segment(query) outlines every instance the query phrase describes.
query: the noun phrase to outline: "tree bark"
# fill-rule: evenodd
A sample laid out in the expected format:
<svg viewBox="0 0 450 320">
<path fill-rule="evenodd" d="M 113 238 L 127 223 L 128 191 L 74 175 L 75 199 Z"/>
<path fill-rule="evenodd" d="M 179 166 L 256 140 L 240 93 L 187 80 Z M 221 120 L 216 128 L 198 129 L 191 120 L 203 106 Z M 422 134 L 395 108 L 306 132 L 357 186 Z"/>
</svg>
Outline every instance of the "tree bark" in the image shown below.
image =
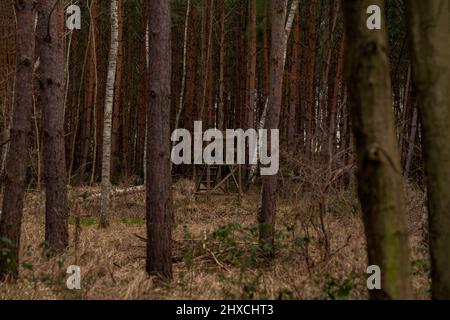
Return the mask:
<svg viewBox="0 0 450 320">
<path fill-rule="evenodd" d="M 311 0 L 308 17 L 309 21 L 307 34 L 308 40 L 307 39 L 306 68 L 305 74 L 306 76 L 306 142 L 307 154 L 311 155 L 312 150 L 313 132 L 313 115 L 315 108 L 315 67 L 316 61 L 317 31 L 317 0 Z"/>
<path fill-rule="evenodd" d="M 171 240 L 173 219 L 171 188 L 170 151 L 170 107 L 171 81 L 171 31 L 170 2 L 163 0 L 149 0 L 149 72 L 150 76 L 149 93 L 147 145 L 147 198 L 147 250 L 146 269 L 149 274 L 156 275 L 162 280 L 170 280 L 172 276 Z"/>
<path fill-rule="evenodd" d="M 195 117 L 196 112 L 195 103 L 196 78 L 197 56 L 198 42 L 198 38 L 195 27 L 198 23 L 196 2 L 194 0 L 191 4 L 191 7 L 189 21 L 189 29 L 187 57 L 186 66 L 186 78 L 185 121 L 186 129 L 191 132 L 193 128 L 193 123 L 194 119 L 197 120 Z"/>
<path fill-rule="evenodd" d="M 369 265 L 378 265 L 381 270 L 381 290 L 370 290 L 371 299 L 411 299 L 409 248 L 403 199 L 403 188 L 399 154 L 394 124 L 389 64 L 386 26 L 383 22 L 382 30 L 369 30 L 366 25 L 366 9 L 373 4 L 380 6 L 384 13 L 385 5 L 384 0 L 362 0 L 360 1 L 343 1 L 345 19 L 347 80 L 352 109 L 353 124 L 358 160 L 358 191 L 362 209 L 366 236 Z"/>
<path fill-rule="evenodd" d="M 418 124 L 418 111 L 415 105 L 413 103 L 412 107 L 413 109 L 413 113 L 411 121 L 411 127 L 409 136 L 408 141 L 408 147 L 406 156 L 404 172 L 404 176 L 407 178 L 409 177 L 411 165 L 416 144 L 415 145 L 416 140 L 416 136 Z"/>
<path fill-rule="evenodd" d="M 111 0 L 111 39 L 108 63 L 108 70 L 106 86 L 103 131 L 103 142 L 102 147 L 103 151 L 102 162 L 102 170 L 101 191 L 102 195 L 101 204 L 101 208 L 100 227 L 108 227 L 108 217 L 110 209 L 111 178 L 111 145 L 113 101 L 114 99 L 114 87 L 115 81 L 118 50 L 118 11 L 117 0 Z"/>
<path fill-rule="evenodd" d="M 246 115 L 247 120 L 246 127 L 249 128 L 254 128 L 254 114 L 255 100 L 256 92 L 255 94 L 256 82 L 256 49 L 257 43 L 256 34 L 257 30 L 256 19 L 256 0 L 248 0 L 248 22 L 247 26 L 248 32 L 248 40 L 247 53 L 248 57 L 247 66 L 247 117 Z"/>
<path fill-rule="evenodd" d="M 44 174 L 46 193 L 46 215 L 45 238 L 51 248 L 57 250 L 65 249 L 68 245 L 68 219 L 67 180 L 64 133 L 64 69 L 65 65 L 64 46 L 64 5 L 60 0 L 56 3 L 52 0 L 43 0 L 38 3 L 38 19 L 42 22 L 38 23 L 37 36 L 39 49 L 40 65 L 39 91 L 43 112 L 43 128 L 44 134 L 43 141 Z"/>
<path fill-rule="evenodd" d="M 117 0 L 118 19 L 117 40 L 118 45 L 116 71 L 114 89 L 113 115 L 112 130 L 112 139 L 111 143 L 112 155 L 112 165 L 111 172 L 113 176 L 119 175 L 121 170 L 120 139 L 119 134 L 120 120 L 122 89 L 122 73 L 124 56 L 123 51 L 123 31 L 124 9 L 123 0 Z"/>
<path fill-rule="evenodd" d="M 183 57 L 182 72 L 181 89 L 180 87 L 179 104 L 176 113 L 176 117 L 175 124 L 174 128 L 177 129 L 179 124 L 180 119 L 184 103 L 184 98 L 186 83 L 187 57 L 188 29 L 189 31 L 191 6 L 192 6 L 191 0 L 187 0 L 187 5 L 185 19 L 184 33 L 183 46 Z"/>
<path fill-rule="evenodd" d="M 2 209 L 0 216 L 0 281 L 4 280 L 7 275 L 17 277 L 19 270 L 19 261 L 20 239 L 26 181 L 26 173 L 28 161 L 28 148 L 31 132 L 31 125 L 33 98 L 34 46 L 35 42 L 34 31 L 35 13 L 33 0 L 21 1 L 16 0 L 15 7 L 17 23 L 16 38 L 16 76 L 14 94 L 14 106 L 10 131 L 10 146 L 6 157 L 5 174 L 5 185 Z"/>
<path fill-rule="evenodd" d="M 413 52 L 413 69 L 414 81 L 417 89 L 419 110 L 423 131 L 423 149 L 424 155 L 428 197 L 429 227 L 431 261 L 432 295 L 433 299 L 450 299 L 450 254 L 450 197 L 448 193 L 450 189 L 450 154 L 448 146 L 450 139 L 450 96 L 450 68 L 449 64 L 450 50 L 450 2 L 445 0 L 426 1 L 408 0 L 406 4 L 409 19 L 411 40 L 411 45 Z"/>
<path fill-rule="evenodd" d="M 214 18 L 213 12 L 214 0 L 205 0 L 204 4 L 202 22 L 203 26 L 202 27 L 202 57 L 201 80 L 201 90 L 199 109 L 198 119 L 202 119 L 207 122 L 207 125 L 209 125 L 208 112 L 212 106 L 206 105 L 210 102 L 209 95 L 209 88 L 211 80 L 212 58 L 212 38 L 213 16 Z"/>
<path fill-rule="evenodd" d="M 297 116 L 297 110 L 299 109 L 300 99 L 300 85 L 299 80 L 301 56 L 301 38 L 300 15 L 298 12 L 294 20 L 293 33 L 292 56 L 291 68 L 290 72 L 289 91 L 289 107 L 288 111 L 287 140 L 288 146 L 291 151 L 295 150 L 295 137 L 297 130 L 296 122 Z"/>
<path fill-rule="evenodd" d="M 334 82 L 332 87 L 329 92 L 329 124 L 328 147 L 328 170 L 331 176 L 333 168 L 333 158 L 335 149 L 336 133 L 336 117 L 338 101 L 338 98 L 341 86 L 343 69 L 345 48 L 345 41 L 343 38 L 340 45 L 338 61 L 337 62 L 336 73 L 332 76 L 334 76 Z"/>
<path fill-rule="evenodd" d="M 278 129 L 281 108 L 284 67 L 284 57 L 286 43 L 285 28 L 286 0 L 270 0 L 271 28 L 270 67 L 269 87 L 268 106 L 265 124 L 265 130 Z M 277 175 L 262 176 L 262 209 L 258 216 L 260 245 L 267 256 L 272 257 L 273 253 L 275 221 L 277 202 Z M 268 152 L 272 153 L 272 141 L 268 140 Z"/>
<path fill-rule="evenodd" d="M 217 126 L 219 130 L 225 130 L 224 126 L 225 112 L 224 108 L 225 106 L 224 96 L 225 92 L 225 81 L 224 77 L 225 71 L 225 0 L 219 0 L 219 24 L 220 28 L 219 45 L 219 92 L 218 111 L 218 115 Z"/>
</svg>

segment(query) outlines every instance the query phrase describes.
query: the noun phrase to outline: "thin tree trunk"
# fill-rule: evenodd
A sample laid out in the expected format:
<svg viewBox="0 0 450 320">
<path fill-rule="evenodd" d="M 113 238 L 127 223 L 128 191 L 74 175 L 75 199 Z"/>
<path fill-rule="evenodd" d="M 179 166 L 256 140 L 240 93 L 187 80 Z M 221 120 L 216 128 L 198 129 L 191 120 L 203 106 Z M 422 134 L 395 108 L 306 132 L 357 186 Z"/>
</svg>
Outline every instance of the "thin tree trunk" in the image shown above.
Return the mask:
<svg viewBox="0 0 450 320">
<path fill-rule="evenodd" d="M 270 7 L 271 21 L 270 78 L 268 104 L 267 115 L 265 125 L 265 129 L 269 130 L 274 129 L 278 129 L 281 107 L 284 66 L 284 55 L 286 48 L 285 24 L 286 4 L 286 0 L 270 0 Z M 258 216 L 260 244 L 266 254 L 269 257 L 273 256 L 273 252 L 275 225 L 275 219 L 277 204 L 277 175 L 262 176 L 262 208 Z M 269 153 L 272 153 L 272 146 L 273 141 L 267 141 Z M 279 146 L 273 146 L 275 149 Z"/>
<path fill-rule="evenodd" d="M 123 31 L 124 9 L 123 0 L 117 0 L 118 18 L 118 28 L 117 32 L 118 49 L 116 66 L 116 70 L 114 90 L 113 112 L 112 135 L 111 150 L 112 148 L 112 166 L 111 171 L 113 176 L 117 176 L 120 172 L 120 142 L 119 132 L 120 120 L 122 89 L 122 73 L 124 56 L 123 51 Z"/>
<path fill-rule="evenodd" d="M 316 61 L 317 27 L 317 0 L 311 0 L 308 17 L 309 23 L 307 34 L 308 38 L 307 43 L 306 74 L 306 140 L 307 154 L 311 155 L 312 150 L 313 132 L 313 116 L 315 109 L 315 65 Z"/>
<path fill-rule="evenodd" d="M 198 37 L 196 33 L 195 27 L 197 24 L 197 10 L 195 1 L 191 3 L 189 23 L 189 29 L 188 44 L 186 67 L 186 79 L 185 120 L 186 130 L 192 131 L 193 126 L 193 122 L 195 115 L 195 101 L 196 79 L 197 53 L 198 41 Z"/>
<path fill-rule="evenodd" d="M 52 249 L 59 250 L 65 249 L 68 245 L 68 216 L 69 212 L 67 194 L 67 179 L 64 134 L 64 68 L 65 64 L 64 45 L 64 5 L 61 1 L 43 0 L 38 3 L 38 18 L 41 22 L 38 25 L 37 35 L 39 48 L 40 66 L 40 77 L 39 82 L 41 103 L 43 110 L 43 120 L 44 142 L 43 146 L 44 168 L 44 174 L 46 190 L 46 212 L 45 237 Z"/>
<path fill-rule="evenodd" d="M 333 166 L 333 160 L 334 152 L 335 148 L 334 147 L 336 139 L 336 116 L 338 101 L 338 95 L 339 95 L 342 78 L 344 60 L 345 46 L 345 41 L 343 37 L 340 46 L 336 72 L 334 76 L 334 80 L 333 87 L 331 90 L 329 100 L 329 125 L 328 148 L 328 169 L 331 177 Z"/>
<path fill-rule="evenodd" d="M 191 7 L 191 0 L 188 0 L 185 18 L 184 35 L 183 50 L 183 54 L 182 77 L 182 81 L 180 90 L 180 94 L 178 110 L 177 109 L 175 124 L 174 128 L 177 129 L 179 124 L 180 119 L 183 107 L 184 100 L 184 96 L 186 84 L 186 73 L 187 55 L 187 51 L 188 33 L 190 21 L 189 22 Z"/>
<path fill-rule="evenodd" d="M 92 37 L 94 70 L 94 84 L 93 107 L 93 137 L 94 141 L 93 148 L 93 155 L 90 178 L 90 186 L 94 183 L 95 178 L 97 155 L 97 146 L 98 142 L 97 125 L 97 112 L 98 90 L 98 72 L 97 55 L 96 32 L 96 19 L 93 17 L 96 16 L 97 10 L 97 0 L 93 0 L 91 7 L 92 7 L 89 11 L 92 26 L 91 31 L 92 32 L 91 37 Z"/>
<path fill-rule="evenodd" d="M 208 87 L 211 80 L 210 75 L 210 66 L 212 62 L 211 56 L 212 46 L 212 36 L 213 16 L 213 12 L 214 0 L 205 0 L 205 5 L 203 9 L 204 11 L 202 20 L 203 26 L 203 30 L 202 57 L 202 62 L 203 64 L 201 73 L 202 81 L 201 89 L 202 89 L 200 100 L 200 104 L 198 117 L 205 119 L 205 107 L 209 109 L 212 106 L 204 106 L 209 102 L 208 95 Z M 209 121 L 208 119 L 205 120 Z"/>
<path fill-rule="evenodd" d="M 264 96 L 264 105 L 266 104 L 267 98 L 269 94 L 270 62 L 271 31 L 270 10 L 270 6 L 269 1 L 266 1 L 266 5 L 265 20 L 266 20 L 264 33 L 263 38 L 263 43 L 264 49 L 263 47 L 264 73 L 263 90 Z"/>
<path fill-rule="evenodd" d="M 446 0 L 423 1 L 409 0 L 406 4 L 410 24 L 411 46 L 413 50 L 413 68 L 414 80 L 418 93 L 418 102 L 423 132 L 423 148 L 427 183 L 431 264 L 432 292 L 432 299 L 450 299 L 450 197 L 448 193 L 450 189 L 450 154 L 448 146 L 450 139 L 450 96 L 450 70 L 449 66 L 450 48 L 450 2 Z"/>
<path fill-rule="evenodd" d="M 85 52 L 83 61 L 83 65 L 81 69 L 81 78 L 78 89 L 77 98 L 77 104 L 74 123 L 75 123 L 74 129 L 72 131 L 71 141 L 70 156 L 70 161 L 68 173 L 68 179 L 69 185 L 72 178 L 72 174 L 74 169 L 75 159 L 75 152 L 79 125 L 81 98 L 82 91 L 84 84 L 84 76 L 86 71 L 90 49 L 92 24 L 90 24 L 89 28 L 89 35 L 87 40 L 87 44 Z M 95 3 L 95 0 L 92 2 Z"/>
<path fill-rule="evenodd" d="M 146 134 L 146 119 L 145 115 L 148 102 L 148 89 L 147 91 L 148 83 L 148 49 L 147 51 L 148 43 L 147 31 L 148 23 L 148 2 L 146 1 L 142 7 L 143 13 L 143 18 L 141 26 L 141 31 L 144 35 L 140 50 L 139 69 L 139 78 L 142 79 L 138 90 L 139 99 L 138 112 L 140 116 L 137 119 L 137 125 L 136 142 L 137 146 L 136 155 L 136 171 L 139 176 L 145 175 L 145 162 L 144 162 Z"/>
<path fill-rule="evenodd" d="M 108 72 L 107 77 L 105 99 L 103 133 L 103 142 L 102 147 L 103 151 L 102 162 L 102 171 L 101 190 L 102 194 L 101 203 L 101 209 L 100 226 L 104 228 L 108 226 L 108 217 L 110 210 L 110 204 L 111 182 L 110 178 L 111 174 L 111 151 L 112 117 L 114 94 L 114 88 L 116 72 L 116 67 L 118 51 L 118 11 L 117 0 L 111 0 L 111 39 L 108 63 Z"/>
<path fill-rule="evenodd" d="M 171 31 L 170 2 L 163 0 L 149 0 L 149 72 L 150 76 L 149 91 L 148 122 L 147 143 L 147 218 L 147 250 L 146 269 L 149 274 L 157 275 L 162 280 L 172 280 L 172 237 L 173 213 L 172 208 L 170 160 L 170 110 L 171 78 Z"/>
<path fill-rule="evenodd" d="M 26 173 L 28 162 L 28 147 L 31 130 L 33 96 L 34 46 L 35 42 L 34 31 L 35 15 L 34 4 L 32 0 L 22 1 L 15 2 L 17 24 L 16 37 L 16 78 L 14 92 L 14 106 L 10 131 L 11 140 L 6 158 L 5 175 L 5 185 L 2 209 L 0 216 L 0 258 L 0 281 L 4 280 L 7 275 L 17 277 L 19 270 L 19 261 L 20 239 L 26 181 Z"/>
<path fill-rule="evenodd" d="M 346 27 L 347 79 L 352 109 L 354 131 L 358 158 L 358 191 L 363 213 L 368 253 L 368 264 L 380 266 L 381 272 L 381 290 L 370 290 L 371 299 L 404 299 L 411 298 L 410 269 L 408 238 L 403 199 L 403 189 L 399 154 L 394 124 L 389 64 L 387 42 L 386 26 L 383 22 L 382 30 L 369 30 L 366 25 L 366 8 L 373 4 L 378 5 L 384 13 L 385 5 L 384 0 L 363 0 L 359 1 L 343 1 Z"/>
<path fill-rule="evenodd" d="M 293 0 L 293 1 L 290 8 L 288 17 L 287 18 L 285 29 L 285 35 L 284 33 L 286 43 L 283 54 L 283 70 L 286 63 L 287 51 L 287 43 L 289 39 L 293 24 L 296 16 L 299 15 L 298 4 L 299 6 L 299 0 Z"/>
<path fill-rule="evenodd" d="M 218 114 L 218 124 L 217 126 L 219 130 L 224 130 L 224 120 L 225 112 L 224 108 L 225 104 L 224 101 L 225 81 L 224 77 L 225 65 L 225 0 L 219 0 L 219 22 L 220 28 L 219 51 L 219 91 Z"/>
<path fill-rule="evenodd" d="M 254 112 L 256 92 L 255 93 L 256 83 L 256 57 L 257 43 L 256 34 L 257 30 L 256 19 L 256 0 L 248 0 L 248 23 L 247 27 L 248 31 L 248 48 L 247 53 L 248 57 L 247 68 L 247 119 L 246 128 L 254 128 Z"/>
<path fill-rule="evenodd" d="M 414 151 L 415 147 L 416 136 L 418 123 L 418 112 L 417 108 L 413 104 L 413 115 L 411 121 L 411 128 L 409 137 L 408 142 L 408 148 L 406 158 L 404 173 L 404 175 L 407 179 L 409 176 L 410 170 Z"/>
<path fill-rule="evenodd" d="M 297 116 L 296 113 L 298 109 L 300 102 L 300 87 L 299 78 L 300 68 L 301 46 L 301 41 L 300 14 L 298 13 L 294 21 L 293 31 L 292 60 L 290 73 L 289 90 L 289 104 L 288 108 L 287 140 L 288 146 L 291 151 L 295 150 L 295 135 L 297 131 L 296 120 Z"/>
</svg>

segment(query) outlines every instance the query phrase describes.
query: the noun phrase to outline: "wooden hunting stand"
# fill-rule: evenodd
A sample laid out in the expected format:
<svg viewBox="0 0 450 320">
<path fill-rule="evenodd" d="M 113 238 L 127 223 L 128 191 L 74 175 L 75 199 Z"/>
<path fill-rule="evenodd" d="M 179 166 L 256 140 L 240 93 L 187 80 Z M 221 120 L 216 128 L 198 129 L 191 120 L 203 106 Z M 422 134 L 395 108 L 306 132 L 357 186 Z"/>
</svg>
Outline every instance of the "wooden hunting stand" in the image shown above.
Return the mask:
<svg viewBox="0 0 450 320">
<path fill-rule="evenodd" d="M 220 164 L 208 165 L 200 165 L 195 168 L 196 174 L 196 181 L 195 196 L 206 196 L 208 200 L 212 195 L 215 196 L 220 195 L 224 196 L 229 195 L 237 195 L 240 202 L 242 190 L 241 185 L 241 165 L 234 165 Z"/>
<path fill-rule="evenodd" d="M 219 165 L 215 164 L 216 165 L 201 165 L 196 168 L 196 181 L 195 196 L 206 196 L 208 200 L 212 194 L 214 196 L 221 195 L 237 195 L 240 202 L 242 190 L 241 185 L 241 165 L 229 165 L 223 164 Z"/>
</svg>

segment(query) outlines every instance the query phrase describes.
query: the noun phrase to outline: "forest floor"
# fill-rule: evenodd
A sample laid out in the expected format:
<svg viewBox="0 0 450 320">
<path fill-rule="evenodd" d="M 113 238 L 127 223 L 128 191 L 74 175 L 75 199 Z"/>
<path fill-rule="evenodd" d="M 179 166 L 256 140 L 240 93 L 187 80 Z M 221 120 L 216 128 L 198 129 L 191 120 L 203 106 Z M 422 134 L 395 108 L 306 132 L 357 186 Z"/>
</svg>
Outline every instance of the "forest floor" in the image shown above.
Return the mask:
<svg viewBox="0 0 450 320">
<path fill-rule="evenodd" d="M 240 202 L 234 197 L 217 197 L 210 200 L 193 198 L 193 182 L 182 180 L 174 184 L 174 197 L 175 221 L 173 253 L 174 281 L 168 285 L 157 283 L 145 273 L 145 194 L 141 192 L 114 198 L 110 228 L 103 230 L 98 228 L 99 199 L 90 200 L 85 196 L 99 192 L 99 188 L 77 188 L 71 190 L 71 194 L 83 195 L 87 200 L 72 206 L 70 222 L 70 247 L 66 253 L 55 256 L 49 255 L 44 241 L 44 199 L 42 193 L 28 192 L 22 232 L 21 267 L 19 280 L 15 283 L 0 284 L 0 299 L 367 299 L 365 242 L 359 206 L 354 192 L 339 192 L 321 199 L 326 206 L 321 224 L 318 198 L 312 193 L 280 200 L 277 221 L 277 246 L 275 259 L 269 263 L 260 258 L 257 242 L 256 214 L 258 210 L 259 193 L 257 188 L 248 192 Z M 408 211 L 414 289 L 417 299 L 428 299 L 430 287 L 428 249 L 423 240 L 423 193 L 408 187 L 406 203 Z M 66 290 L 66 270 L 69 265 L 79 265 L 81 269 L 81 290 Z"/>
</svg>

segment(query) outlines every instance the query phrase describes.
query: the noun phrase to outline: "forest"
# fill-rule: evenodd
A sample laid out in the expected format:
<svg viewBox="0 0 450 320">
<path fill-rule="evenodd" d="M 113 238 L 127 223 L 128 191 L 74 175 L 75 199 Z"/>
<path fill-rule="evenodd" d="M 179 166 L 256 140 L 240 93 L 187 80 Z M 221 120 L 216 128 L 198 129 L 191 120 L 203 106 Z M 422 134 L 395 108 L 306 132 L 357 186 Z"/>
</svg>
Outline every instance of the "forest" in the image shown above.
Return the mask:
<svg viewBox="0 0 450 320">
<path fill-rule="evenodd" d="M 450 0 L 0 0 L 0 300 L 198 300 L 368 300 L 450 300 Z"/>
</svg>

